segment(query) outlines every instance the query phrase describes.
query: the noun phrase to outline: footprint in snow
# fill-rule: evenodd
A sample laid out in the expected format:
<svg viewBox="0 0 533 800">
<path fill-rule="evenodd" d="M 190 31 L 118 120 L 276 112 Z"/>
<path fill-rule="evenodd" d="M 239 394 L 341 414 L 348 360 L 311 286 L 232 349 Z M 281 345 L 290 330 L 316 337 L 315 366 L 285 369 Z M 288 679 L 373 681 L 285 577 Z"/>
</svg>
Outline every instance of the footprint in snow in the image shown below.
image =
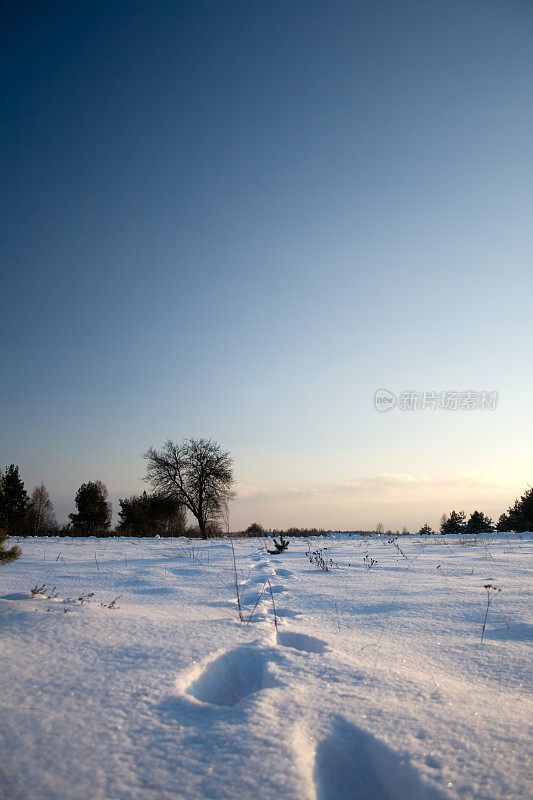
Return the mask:
<svg viewBox="0 0 533 800">
<path fill-rule="evenodd" d="M 259 590 L 254 590 L 240 593 L 240 597 L 241 603 L 246 606 L 250 605 L 253 606 L 259 599 L 260 594 Z"/>
<path fill-rule="evenodd" d="M 297 650 L 309 653 L 323 653 L 327 646 L 325 641 L 309 635 L 301 633 L 288 631 L 277 631 L 277 643 L 285 647 L 289 647 Z"/>
<path fill-rule="evenodd" d="M 29 600 L 33 598 L 30 592 L 26 593 L 12 593 L 1 596 L 0 595 L 0 599 L 7 600 Z"/>
<path fill-rule="evenodd" d="M 280 607 L 276 606 L 276 613 L 277 617 L 284 618 L 296 618 L 302 616 L 301 612 L 298 612 L 290 608 L 286 607 Z M 275 613 L 272 607 L 267 605 L 267 611 L 272 615 Z"/>
<path fill-rule="evenodd" d="M 184 567 L 175 567 L 170 569 L 170 572 L 175 575 L 180 576 L 190 577 L 202 574 L 202 570 L 198 569 L 199 568 L 186 566 Z"/>
<path fill-rule="evenodd" d="M 419 774 L 406 759 L 368 733 L 337 716 L 329 736 L 319 743 L 315 755 L 314 779 L 317 800 L 444 800 L 445 796 L 434 787 L 424 783 Z"/>
<path fill-rule="evenodd" d="M 259 574 L 255 574 L 249 579 L 249 583 L 256 585 L 261 585 L 269 579 L 274 577 L 274 573 L 272 570 L 268 572 L 264 572 Z"/>
<path fill-rule="evenodd" d="M 254 622 L 254 623 L 267 621 L 269 617 L 268 611 L 263 604 L 259 604 L 250 614 L 248 620 L 250 622 Z"/>
<path fill-rule="evenodd" d="M 200 675 L 189 685 L 185 692 L 202 702 L 214 705 L 230 707 L 235 706 L 252 693 L 277 685 L 276 681 L 269 673 L 267 668 L 269 663 L 264 652 L 252 646 L 243 646 L 222 655 L 207 663 Z"/>
<path fill-rule="evenodd" d="M 268 600 L 270 593 L 270 589 L 267 584 L 263 591 L 261 596 L 261 587 L 258 586 L 257 589 L 241 593 L 241 602 L 247 605 L 252 605 L 261 597 L 264 599 Z M 272 594 L 279 594 L 286 591 L 283 586 L 272 586 Z"/>
<path fill-rule="evenodd" d="M 283 568 L 279 568 L 275 570 L 275 574 L 280 577 L 292 577 L 294 573 L 287 569 Z"/>
</svg>

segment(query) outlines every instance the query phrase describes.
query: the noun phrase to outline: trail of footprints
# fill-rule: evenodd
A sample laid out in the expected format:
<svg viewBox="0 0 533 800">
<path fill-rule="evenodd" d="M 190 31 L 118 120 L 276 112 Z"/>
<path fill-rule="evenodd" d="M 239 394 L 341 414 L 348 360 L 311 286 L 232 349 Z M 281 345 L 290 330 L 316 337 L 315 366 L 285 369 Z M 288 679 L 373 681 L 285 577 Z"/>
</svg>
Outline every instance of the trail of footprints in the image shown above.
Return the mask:
<svg viewBox="0 0 533 800">
<path fill-rule="evenodd" d="M 347 721 L 340 714 L 332 718 L 328 735 L 320 741 L 310 756 L 313 760 L 312 776 L 315 800 L 445 800 L 445 796 L 422 782 L 418 772 L 402 757 L 370 734 Z M 254 693 L 278 686 L 279 682 L 271 668 L 279 658 L 277 647 L 261 647 L 251 644 L 240 646 L 208 662 L 201 673 L 189 685 L 185 691 L 200 702 L 220 707 L 235 707 Z M 276 646 L 311 654 L 320 654 L 327 650 L 327 642 L 310 635 L 287 630 L 277 630 Z M 245 584 L 254 588 L 243 593 L 242 601 L 253 605 L 265 580 L 293 576 L 290 570 L 272 567 L 268 560 L 262 559 L 255 564 L 254 573 Z M 276 612 L 279 617 L 299 616 L 289 608 L 277 607 Z M 273 594 L 280 595 L 286 591 L 283 585 L 272 585 Z M 256 616 L 259 620 L 265 613 L 263 608 Z"/>
<path fill-rule="evenodd" d="M 261 648 L 251 645 L 245 645 L 223 654 L 208 663 L 202 673 L 189 685 L 186 692 L 202 702 L 220 706 L 235 706 L 249 695 L 260 690 L 277 686 L 278 682 L 269 669 L 270 664 L 276 662 L 275 648 Z M 327 646 L 324 641 L 312 636 L 300 633 L 287 631 L 277 631 L 277 644 L 286 647 L 309 653 L 323 653 Z"/>
<path fill-rule="evenodd" d="M 287 591 L 284 585 L 277 582 L 280 578 L 290 578 L 293 574 L 289 569 L 274 567 L 267 558 L 258 556 L 249 576 L 246 580 L 241 582 L 241 602 L 245 610 L 245 616 L 250 613 L 250 621 L 255 622 L 263 621 L 274 615 L 274 607 L 271 601 L 271 591 L 275 599 L 275 613 L 278 618 L 296 618 L 302 615 L 288 606 L 283 605 L 283 595 Z M 270 585 L 265 584 L 268 580 Z"/>
<path fill-rule="evenodd" d="M 235 706 L 252 693 L 279 685 L 269 668 L 277 660 L 275 648 L 259 648 L 253 645 L 247 645 L 238 647 L 208 662 L 202 674 L 193 681 L 186 691 L 199 701 L 220 706 Z M 268 559 L 260 557 L 253 569 L 253 573 L 244 583 L 245 589 L 241 594 L 241 601 L 244 607 L 248 607 L 253 611 L 252 620 L 257 621 L 265 618 L 268 613 L 274 613 L 274 609 L 270 602 L 270 590 L 277 598 L 287 591 L 283 585 L 273 583 L 278 577 L 289 578 L 294 574 L 287 569 L 273 567 Z M 310 653 L 322 653 L 328 645 L 322 640 L 306 634 L 282 630 L 278 630 L 276 636 L 276 645 Z M 276 603 L 276 615 L 281 618 L 298 617 L 299 613 Z M 264 587 L 268 579 L 271 586 L 265 592 Z"/>
</svg>

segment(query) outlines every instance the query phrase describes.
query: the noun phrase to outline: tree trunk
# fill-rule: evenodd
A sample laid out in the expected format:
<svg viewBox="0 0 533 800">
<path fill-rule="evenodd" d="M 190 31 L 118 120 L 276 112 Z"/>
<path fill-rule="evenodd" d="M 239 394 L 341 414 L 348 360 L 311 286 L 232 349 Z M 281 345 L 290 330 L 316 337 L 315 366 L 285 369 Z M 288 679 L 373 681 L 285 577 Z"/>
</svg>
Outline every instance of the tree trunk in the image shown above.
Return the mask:
<svg viewBox="0 0 533 800">
<path fill-rule="evenodd" d="M 206 527 L 206 523 L 203 519 L 199 518 L 198 521 L 200 531 L 202 539 L 208 539 Z"/>
</svg>

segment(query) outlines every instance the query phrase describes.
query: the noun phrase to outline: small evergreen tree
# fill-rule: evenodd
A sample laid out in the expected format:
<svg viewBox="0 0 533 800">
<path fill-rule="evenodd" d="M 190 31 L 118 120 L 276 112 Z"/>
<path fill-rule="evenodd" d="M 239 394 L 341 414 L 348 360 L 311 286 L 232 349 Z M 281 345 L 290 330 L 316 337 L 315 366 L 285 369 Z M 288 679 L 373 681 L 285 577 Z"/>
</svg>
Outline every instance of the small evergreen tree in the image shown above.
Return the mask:
<svg viewBox="0 0 533 800">
<path fill-rule="evenodd" d="M 21 554 L 21 549 L 16 544 L 7 550 L 5 546 L 8 538 L 8 534 L 5 528 L 0 528 L 0 563 L 6 564 L 19 558 Z"/>
<path fill-rule="evenodd" d="M 466 533 L 471 534 L 492 533 L 494 530 L 494 525 L 492 519 L 480 512 L 476 510 L 471 515 L 466 525 Z"/>
<path fill-rule="evenodd" d="M 280 532 L 279 537 L 279 542 L 273 536 L 273 543 L 275 550 L 267 550 L 268 553 L 274 555 L 280 554 L 288 548 L 289 544 L 289 540 L 284 538 L 283 534 L 284 533 Z"/>
<path fill-rule="evenodd" d="M 0 476 L 1 480 L 0 497 L 0 521 L 5 528 L 8 535 L 24 535 L 26 513 L 29 505 L 29 499 L 22 480 L 19 474 L 19 468 L 12 463 Z"/>
<path fill-rule="evenodd" d="M 425 523 L 421 528 L 418 533 L 418 535 L 433 535 L 435 532 L 429 525 L 428 523 Z"/>
<path fill-rule="evenodd" d="M 81 485 L 77 492 L 75 500 L 78 512 L 69 514 L 75 534 L 83 536 L 99 535 L 106 534 L 109 529 L 111 521 L 111 505 L 107 500 L 108 495 L 106 486 L 99 480 L 92 482 L 90 481 Z"/>
<path fill-rule="evenodd" d="M 520 498 L 516 500 L 513 506 L 509 507 L 508 511 L 500 516 L 497 526 L 497 531 L 513 531 L 518 532 L 533 531 L 533 488 L 529 488 Z"/>
<path fill-rule="evenodd" d="M 460 534 L 465 532 L 466 524 L 466 515 L 464 511 L 457 512 L 453 510 L 448 518 L 444 517 L 441 523 L 441 535 Z"/>
</svg>

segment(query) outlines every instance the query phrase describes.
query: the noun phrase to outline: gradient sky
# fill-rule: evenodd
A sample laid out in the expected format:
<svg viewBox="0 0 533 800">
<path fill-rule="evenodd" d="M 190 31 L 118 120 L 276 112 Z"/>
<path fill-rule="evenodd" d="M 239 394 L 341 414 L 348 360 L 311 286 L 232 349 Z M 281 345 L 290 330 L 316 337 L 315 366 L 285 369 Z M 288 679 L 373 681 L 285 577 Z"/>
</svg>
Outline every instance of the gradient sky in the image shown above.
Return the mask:
<svg viewBox="0 0 533 800">
<path fill-rule="evenodd" d="M 2 222 L 0 464 L 18 463 L 28 489 L 44 479 L 62 521 L 73 508 L 74 493 L 84 480 L 102 479 L 114 500 L 144 488 L 142 452 L 168 437 L 211 436 L 234 456 L 239 495 L 231 510 L 233 529 L 257 519 L 266 526 L 315 525 L 331 528 L 414 527 L 456 507 L 498 515 L 532 482 L 533 110 L 533 7 L 529 0 L 221 1 L 13 2 L 2 3 L 0 58 L 2 62 Z M 392 390 L 497 390 L 499 401 L 496 411 L 375 411 L 373 397 L 380 386 Z"/>
</svg>

